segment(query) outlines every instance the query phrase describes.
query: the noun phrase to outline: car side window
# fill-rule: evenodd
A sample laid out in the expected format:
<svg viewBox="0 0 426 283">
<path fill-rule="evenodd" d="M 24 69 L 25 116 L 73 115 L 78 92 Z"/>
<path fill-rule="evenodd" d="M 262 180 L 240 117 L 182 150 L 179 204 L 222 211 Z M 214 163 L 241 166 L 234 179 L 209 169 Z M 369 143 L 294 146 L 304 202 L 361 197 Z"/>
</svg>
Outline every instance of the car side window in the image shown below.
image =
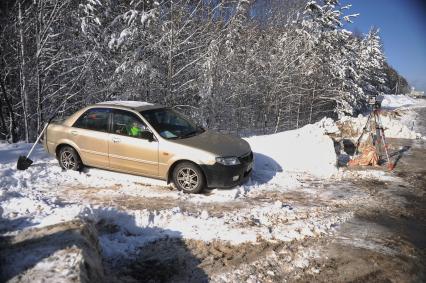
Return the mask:
<svg viewBox="0 0 426 283">
<path fill-rule="evenodd" d="M 141 138 L 142 136 L 142 132 L 148 130 L 148 129 L 141 119 L 133 113 L 126 111 L 121 110 L 117 110 L 113 112 L 113 117 L 112 132 L 116 134 L 128 136 L 132 137 Z"/>
<path fill-rule="evenodd" d="M 74 123 L 73 127 L 97 131 L 107 132 L 108 130 L 108 123 L 109 119 L 110 109 L 100 108 L 94 108 L 88 110 L 78 118 L 78 120 Z"/>
</svg>

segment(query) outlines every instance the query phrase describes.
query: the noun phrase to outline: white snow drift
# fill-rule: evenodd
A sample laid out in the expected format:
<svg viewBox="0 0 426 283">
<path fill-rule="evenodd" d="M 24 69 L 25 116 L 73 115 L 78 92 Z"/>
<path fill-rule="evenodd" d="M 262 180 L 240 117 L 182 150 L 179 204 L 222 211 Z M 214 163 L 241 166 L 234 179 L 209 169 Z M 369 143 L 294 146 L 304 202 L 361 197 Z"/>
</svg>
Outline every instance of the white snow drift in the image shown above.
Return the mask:
<svg viewBox="0 0 426 283">
<path fill-rule="evenodd" d="M 332 139 L 328 135 L 326 124 L 330 124 L 335 127 L 334 122 L 330 119 L 324 119 L 317 123 L 312 125 L 307 125 L 299 129 L 270 135 L 257 136 L 246 138 L 255 153 L 255 176 L 261 178 L 273 171 L 277 172 L 277 177 L 271 180 L 276 183 L 280 183 L 282 179 L 287 177 L 289 172 L 302 172 L 319 177 L 329 177 L 336 172 L 336 155 Z"/>
<path fill-rule="evenodd" d="M 390 109 L 395 108 L 405 107 L 414 105 L 418 103 L 419 102 L 415 99 L 406 95 L 384 95 L 384 98 L 382 103 L 382 107 Z"/>
</svg>

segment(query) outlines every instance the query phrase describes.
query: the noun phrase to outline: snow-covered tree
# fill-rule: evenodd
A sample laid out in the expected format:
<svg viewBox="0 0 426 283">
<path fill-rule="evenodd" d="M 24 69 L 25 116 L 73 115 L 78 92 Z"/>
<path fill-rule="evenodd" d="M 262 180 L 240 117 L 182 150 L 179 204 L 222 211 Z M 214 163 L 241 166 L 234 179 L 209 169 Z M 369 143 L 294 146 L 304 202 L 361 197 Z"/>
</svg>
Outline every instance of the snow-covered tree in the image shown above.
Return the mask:
<svg viewBox="0 0 426 283">
<path fill-rule="evenodd" d="M 15 141 L 19 139 L 33 140 L 52 110 L 63 102 L 67 101 L 59 115 L 67 115 L 84 105 L 108 99 L 126 99 L 150 101 L 179 108 L 210 128 L 242 134 L 275 132 L 295 128 L 317 121 L 324 116 L 355 115 L 365 108 L 367 96 L 398 89 L 396 85 L 408 85 L 387 65 L 378 31 L 373 29 L 366 35 L 353 35 L 344 26 L 357 19 L 355 14 L 351 14 L 350 5 L 342 6 L 339 0 L 300 1 L 296 0 L 140 0 L 35 0 L 31 1 L 9 0 L 0 20 L 0 109 L 0 139 Z"/>
<path fill-rule="evenodd" d="M 390 90 L 386 86 L 386 77 L 385 68 L 386 58 L 385 58 L 378 29 L 371 29 L 365 38 L 361 42 L 360 47 L 361 51 L 359 61 L 359 68 L 361 73 L 362 79 L 362 85 L 364 92 L 368 95 L 377 95 L 384 92 L 386 93 Z"/>
</svg>

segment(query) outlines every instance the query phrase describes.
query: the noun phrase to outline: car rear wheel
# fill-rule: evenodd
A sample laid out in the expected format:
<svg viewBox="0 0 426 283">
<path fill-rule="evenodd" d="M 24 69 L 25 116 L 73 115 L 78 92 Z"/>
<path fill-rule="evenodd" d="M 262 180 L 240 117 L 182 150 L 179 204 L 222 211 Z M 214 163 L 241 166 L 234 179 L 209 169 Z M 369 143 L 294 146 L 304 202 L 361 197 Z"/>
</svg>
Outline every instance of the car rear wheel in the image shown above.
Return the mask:
<svg viewBox="0 0 426 283">
<path fill-rule="evenodd" d="M 186 193 L 199 193 L 204 189 L 205 185 L 205 178 L 200 168 L 194 164 L 189 162 L 185 162 L 178 164 L 175 168 L 173 172 L 173 181 L 178 190 L 181 190 Z"/>
<path fill-rule="evenodd" d="M 82 167 L 82 163 L 80 158 L 78 154 L 75 149 L 69 146 L 65 146 L 60 149 L 59 154 L 59 163 L 62 168 L 66 170 L 72 170 L 77 171 L 81 169 Z"/>
</svg>

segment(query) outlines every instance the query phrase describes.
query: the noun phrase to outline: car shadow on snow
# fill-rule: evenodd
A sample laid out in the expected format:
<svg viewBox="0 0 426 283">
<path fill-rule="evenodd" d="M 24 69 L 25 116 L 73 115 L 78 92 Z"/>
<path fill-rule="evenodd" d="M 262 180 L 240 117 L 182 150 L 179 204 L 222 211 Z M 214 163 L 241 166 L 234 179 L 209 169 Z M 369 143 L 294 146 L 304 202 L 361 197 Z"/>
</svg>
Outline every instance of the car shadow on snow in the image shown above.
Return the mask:
<svg viewBox="0 0 426 283">
<path fill-rule="evenodd" d="M 131 280 L 138 282 L 208 282 L 208 275 L 198 266 L 201 260 L 194 256 L 184 241 L 180 232 L 153 226 L 157 215 L 148 212 L 145 224 L 137 224 L 134 216 L 122 211 L 114 209 L 99 209 L 95 210 L 87 210 L 74 220 L 40 228 L 35 228 L 24 230 L 13 236 L 0 237 L 0 282 L 6 282 L 12 279 L 42 281 L 46 279 L 56 281 L 77 276 L 85 282 L 119 282 Z M 80 254 L 84 260 L 77 260 Z"/>
<path fill-rule="evenodd" d="M 260 153 L 254 152 L 254 165 L 251 180 L 253 182 L 260 185 L 268 183 L 271 180 L 277 175 L 277 173 L 283 172 L 281 165 L 271 157 Z"/>
</svg>

